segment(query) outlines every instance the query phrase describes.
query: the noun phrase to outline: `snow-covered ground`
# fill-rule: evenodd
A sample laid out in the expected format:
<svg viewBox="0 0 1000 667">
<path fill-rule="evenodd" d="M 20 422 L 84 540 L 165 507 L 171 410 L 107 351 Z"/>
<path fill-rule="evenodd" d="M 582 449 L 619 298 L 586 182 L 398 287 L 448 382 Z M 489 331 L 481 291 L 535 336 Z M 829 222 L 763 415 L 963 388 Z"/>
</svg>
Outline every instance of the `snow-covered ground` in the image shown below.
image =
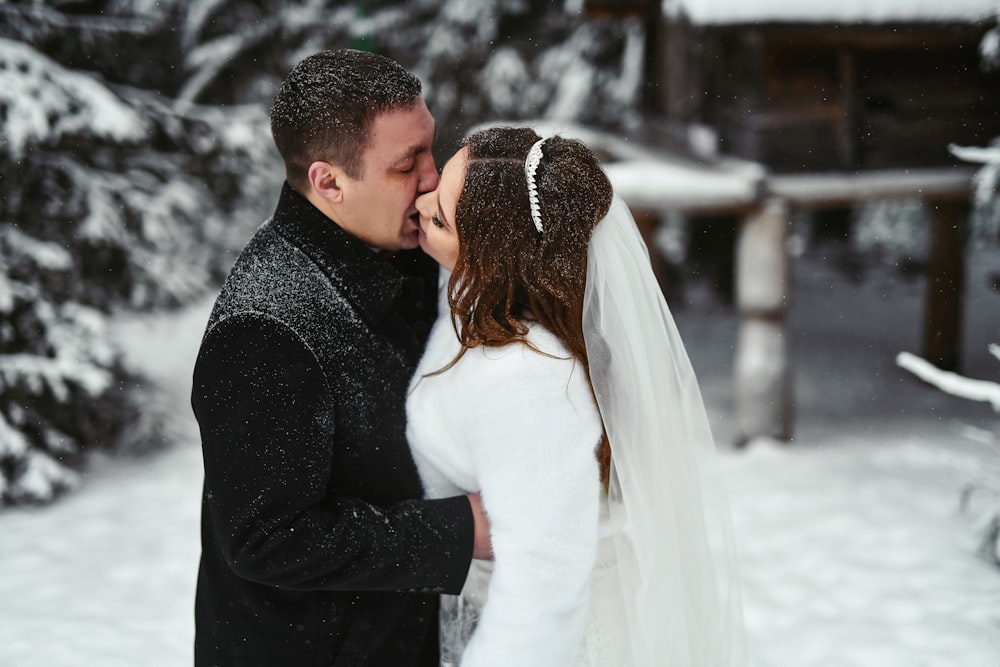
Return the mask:
<svg viewBox="0 0 1000 667">
<path fill-rule="evenodd" d="M 754 664 L 759 667 L 946 667 L 993 667 L 1000 663 L 1000 571 L 976 555 L 976 516 L 959 510 L 962 488 L 1000 466 L 999 420 L 989 407 L 943 395 L 894 367 L 897 351 L 918 352 L 923 286 L 885 274 L 854 284 L 823 262 L 799 261 L 790 323 L 795 354 L 796 440 L 790 447 L 760 440 L 741 452 L 729 447 L 729 382 L 735 321 L 732 314 L 708 301 L 677 312 L 713 418 L 732 495 L 734 521 L 741 549 L 747 627 Z M 191 664 L 192 604 L 198 552 L 198 509 L 201 478 L 200 454 L 187 400 L 191 365 L 209 304 L 202 302 L 179 314 L 122 322 L 118 329 L 133 363 L 159 380 L 177 417 L 178 445 L 141 459 L 96 458 L 80 489 L 48 508 L 0 512 L 0 664 L 4 667 L 173 667 Z M 986 270 L 1000 271 L 1000 257 L 995 253 L 974 264 L 969 281 L 965 372 L 985 378 L 1000 378 L 1000 365 L 986 354 L 986 343 L 1000 340 L 1000 294 L 986 289 Z"/>
</svg>

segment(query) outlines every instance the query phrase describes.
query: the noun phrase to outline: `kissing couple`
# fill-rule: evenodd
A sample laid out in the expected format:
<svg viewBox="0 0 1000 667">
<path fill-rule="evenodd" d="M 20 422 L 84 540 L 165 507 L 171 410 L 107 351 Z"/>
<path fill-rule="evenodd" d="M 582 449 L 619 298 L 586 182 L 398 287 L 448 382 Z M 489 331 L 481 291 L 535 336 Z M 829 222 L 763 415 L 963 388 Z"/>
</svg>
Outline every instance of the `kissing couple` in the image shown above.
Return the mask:
<svg viewBox="0 0 1000 667">
<path fill-rule="evenodd" d="M 389 58 L 352 49 L 310 55 L 294 67 L 275 94 L 270 115 L 273 137 L 287 174 L 273 215 L 255 232 L 233 267 L 210 314 L 195 367 L 192 398 L 203 446 L 202 552 L 197 582 L 195 661 L 196 666 L 370 667 L 724 667 L 743 664 L 741 608 L 728 506 L 698 384 L 627 205 L 617 198 L 594 153 L 578 140 L 502 126 L 469 134 L 438 174 L 432 152 L 435 129 L 417 78 Z"/>
</svg>

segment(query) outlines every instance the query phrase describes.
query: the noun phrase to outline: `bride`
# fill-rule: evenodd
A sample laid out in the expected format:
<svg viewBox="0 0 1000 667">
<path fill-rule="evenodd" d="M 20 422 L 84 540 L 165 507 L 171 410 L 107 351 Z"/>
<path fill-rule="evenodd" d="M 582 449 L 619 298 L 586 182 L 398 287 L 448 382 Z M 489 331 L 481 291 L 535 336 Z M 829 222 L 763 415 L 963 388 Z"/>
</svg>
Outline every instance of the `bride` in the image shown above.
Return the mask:
<svg viewBox="0 0 1000 667">
<path fill-rule="evenodd" d="M 712 667 L 743 664 L 742 625 L 728 508 L 697 383 L 627 207 L 615 197 L 595 155 L 580 142 L 560 137 L 542 139 L 528 128 L 494 128 L 470 135 L 443 169 L 438 189 L 419 198 L 422 248 L 442 265 L 442 307 L 407 398 L 408 438 L 429 498 L 480 491 L 490 522 L 495 561 L 474 561 L 461 595 L 443 598 L 441 625 L 442 666 Z"/>
</svg>

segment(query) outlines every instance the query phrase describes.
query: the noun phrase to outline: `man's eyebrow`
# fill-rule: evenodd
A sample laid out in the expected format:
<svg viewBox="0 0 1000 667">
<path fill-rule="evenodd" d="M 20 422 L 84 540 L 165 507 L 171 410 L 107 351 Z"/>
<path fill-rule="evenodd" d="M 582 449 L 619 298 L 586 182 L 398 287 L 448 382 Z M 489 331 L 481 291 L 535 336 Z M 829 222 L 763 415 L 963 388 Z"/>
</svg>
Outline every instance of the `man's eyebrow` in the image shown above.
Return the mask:
<svg viewBox="0 0 1000 667">
<path fill-rule="evenodd" d="M 437 132 L 438 128 L 435 122 L 431 145 L 416 145 L 409 148 L 406 153 L 399 157 L 392 165 L 399 165 L 424 153 L 431 152 L 433 144 L 437 138 Z"/>
<path fill-rule="evenodd" d="M 420 154 L 431 151 L 429 146 L 411 146 L 405 153 L 400 156 L 392 163 L 394 166 L 398 166 L 410 160 L 414 159 Z"/>
</svg>

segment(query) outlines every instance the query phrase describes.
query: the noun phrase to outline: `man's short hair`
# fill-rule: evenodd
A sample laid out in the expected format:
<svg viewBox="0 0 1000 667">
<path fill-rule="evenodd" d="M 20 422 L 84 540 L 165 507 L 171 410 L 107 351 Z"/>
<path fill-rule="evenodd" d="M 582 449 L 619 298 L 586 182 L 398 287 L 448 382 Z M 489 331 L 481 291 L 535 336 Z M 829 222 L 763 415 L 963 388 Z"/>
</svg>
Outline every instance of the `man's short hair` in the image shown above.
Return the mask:
<svg viewBox="0 0 1000 667">
<path fill-rule="evenodd" d="M 303 59 L 286 76 L 273 100 L 270 112 L 271 131 L 276 146 L 285 163 L 287 180 L 294 186 L 304 187 L 308 180 L 308 169 L 313 162 L 320 160 L 339 165 L 353 179 L 361 175 L 363 153 L 369 144 L 372 124 L 376 117 L 388 111 L 412 108 L 421 94 L 421 82 L 393 60 L 381 55 L 349 49 L 320 52 Z"/>
</svg>

